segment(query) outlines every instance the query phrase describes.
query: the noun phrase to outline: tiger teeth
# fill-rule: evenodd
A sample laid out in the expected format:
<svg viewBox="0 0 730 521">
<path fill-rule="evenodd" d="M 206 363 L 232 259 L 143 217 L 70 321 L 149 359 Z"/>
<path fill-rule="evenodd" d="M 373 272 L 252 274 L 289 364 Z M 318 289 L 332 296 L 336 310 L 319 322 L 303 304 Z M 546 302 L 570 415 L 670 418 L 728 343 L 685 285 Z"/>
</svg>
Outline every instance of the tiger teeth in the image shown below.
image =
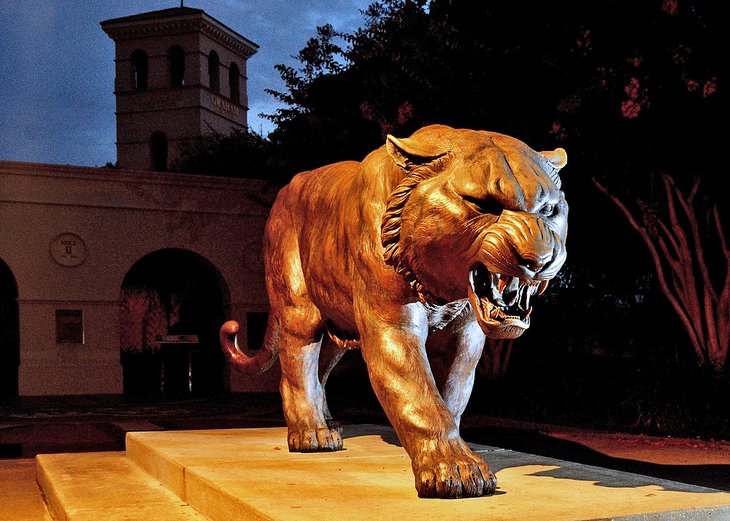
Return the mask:
<svg viewBox="0 0 730 521">
<path fill-rule="evenodd" d="M 531 294 L 530 290 L 528 286 L 521 286 L 519 290 L 519 294 L 517 300 L 519 309 L 523 310 L 523 311 L 529 308 Z"/>
<path fill-rule="evenodd" d="M 518 276 L 499 274 L 488 270 L 483 266 L 469 270 L 469 296 L 475 308 L 486 320 L 502 322 L 510 320 L 520 320 L 528 324 L 533 310 L 531 299 L 535 296 L 543 294 L 548 287 L 549 281 L 545 280 L 522 279 Z"/>
<path fill-rule="evenodd" d="M 497 289 L 499 293 L 503 293 L 508 284 L 507 285 L 506 277 L 500 277 L 497 282 Z"/>
</svg>

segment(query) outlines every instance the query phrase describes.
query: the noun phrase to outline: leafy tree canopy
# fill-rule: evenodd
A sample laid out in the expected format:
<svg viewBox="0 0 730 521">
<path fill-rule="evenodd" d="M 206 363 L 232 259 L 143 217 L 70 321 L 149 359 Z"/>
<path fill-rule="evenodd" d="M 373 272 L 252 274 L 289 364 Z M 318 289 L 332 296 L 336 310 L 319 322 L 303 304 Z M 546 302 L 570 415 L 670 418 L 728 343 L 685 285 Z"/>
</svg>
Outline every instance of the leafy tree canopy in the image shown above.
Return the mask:
<svg viewBox="0 0 730 521">
<path fill-rule="evenodd" d="M 627 0 L 574 3 L 471 1 L 462 0 L 385 0 L 373 3 L 365 12 L 365 25 L 353 33 L 339 33 L 331 26 L 323 26 L 299 54 L 300 68 L 278 66 L 287 90 L 271 93 L 288 106 L 269 117 L 277 126 L 270 139 L 295 164 L 307 168 L 339 159 L 358 159 L 382 142 L 386 134 L 406 135 L 423 125 L 436 122 L 465 127 L 489 129 L 511 134 L 537 146 L 566 145 L 573 159 L 586 160 L 594 174 L 621 174 L 683 168 L 692 170 L 698 160 L 717 167 L 719 137 L 713 126 L 720 116 L 720 77 L 719 15 L 708 0 L 669 0 L 637 3 Z"/>
<path fill-rule="evenodd" d="M 277 126 L 268 139 L 245 132 L 205 139 L 180 164 L 182 169 L 226 175 L 289 177 L 298 171 L 341 159 L 359 159 L 382 143 L 387 133 L 403 136 L 430 122 L 510 133 L 536 147 L 566 146 L 571 162 L 594 175 L 607 175 L 628 184 L 637 173 L 666 172 L 720 176 L 720 119 L 723 115 L 720 32 L 724 18 L 711 0 L 603 0 L 599 2 L 519 2 L 451 0 L 382 0 L 369 5 L 362 28 L 345 34 L 330 25 L 321 26 L 297 56 L 299 67 L 276 66 L 286 86 L 282 91 L 268 91 L 285 106 L 268 116 Z"/>
</svg>

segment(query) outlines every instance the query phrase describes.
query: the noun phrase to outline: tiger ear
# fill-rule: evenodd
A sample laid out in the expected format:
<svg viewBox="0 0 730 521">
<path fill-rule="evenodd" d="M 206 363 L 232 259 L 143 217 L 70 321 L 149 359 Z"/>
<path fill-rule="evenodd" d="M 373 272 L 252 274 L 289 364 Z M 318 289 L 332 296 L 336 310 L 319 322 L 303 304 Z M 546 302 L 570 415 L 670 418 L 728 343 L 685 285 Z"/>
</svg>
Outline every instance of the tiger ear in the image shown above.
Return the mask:
<svg viewBox="0 0 730 521">
<path fill-rule="evenodd" d="M 386 149 L 388 154 L 394 161 L 399 166 L 404 169 L 409 170 L 415 166 L 428 163 L 448 153 L 437 146 L 410 138 L 398 139 L 391 135 L 387 135 L 386 142 Z"/>
<path fill-rule="evenodd" d="M 541 152 L 556 169 L 562 169 L 567 163 L 567 155 L 566 151 L 562 148 L 557 148 L 553 151 L 545 151 Z"/>
<path fill-rule="evenodd" d="M 543 151 L 541 153 L 554 168 L 548 173 L 559 190 L 562 183 L 558 173 L 567 163 L 567 152 L 562 148 L 557 148 L 553 151 Z"/>
</svg>

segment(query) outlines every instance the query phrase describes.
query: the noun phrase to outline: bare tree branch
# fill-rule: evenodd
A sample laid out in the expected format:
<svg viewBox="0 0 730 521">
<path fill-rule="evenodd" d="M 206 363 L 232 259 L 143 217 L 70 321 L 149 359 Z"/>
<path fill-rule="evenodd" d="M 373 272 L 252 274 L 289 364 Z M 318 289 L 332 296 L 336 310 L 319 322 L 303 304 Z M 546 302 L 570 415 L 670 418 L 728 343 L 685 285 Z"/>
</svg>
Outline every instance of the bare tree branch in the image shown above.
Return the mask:
<svg viewBox="0 0 730 521">
<path fill-rule="evenodd" d="M 700 365 L 707 364 L 707 357 L 702 344 L 697 334 L 691 319 L 685 311 L 679 299 L 677 299 L 667 281 L 667 275 L 662 264 L 662 257 L 652 239 L 646 228 L 640 225 L 626 205 L 617 197 L 608 191 L 607 187 L 594 177 L 593 182 L 599 190 L 609 197 L 624 214 L 632 227 L 637 231 L 644 241 L 648 248 L 655 266 L 655 270 L 657 274 L 661 289 L 679 317 L 690 337 L 697 358 Z"/>
</svg>

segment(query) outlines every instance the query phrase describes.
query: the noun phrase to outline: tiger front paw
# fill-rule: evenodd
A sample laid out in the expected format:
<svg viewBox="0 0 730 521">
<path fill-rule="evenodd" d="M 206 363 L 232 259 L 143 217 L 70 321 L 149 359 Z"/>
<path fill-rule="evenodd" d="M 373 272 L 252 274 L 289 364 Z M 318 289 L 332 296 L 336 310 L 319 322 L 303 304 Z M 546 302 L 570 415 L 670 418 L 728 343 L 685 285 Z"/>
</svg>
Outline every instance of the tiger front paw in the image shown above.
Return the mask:
<svg viewBox="0 0 730 521">
<path fill-rule="evenodd" d="M 421 451 L 412 461 L 416 488 L 420 498 L 452 498 L 475 497 L 494 494 L 496 488 L 497 480 L 489 465 L 477 454 L 471 450 L 463 440 L 459 438 L 438 442 L 434 444 L 428 443 L 429 449 Z"/>
<path fill-rule="evenodd" d="M 343 449 L 343 442 L 341 434 L 341 429 L 331 429 L 327 427 L 321 428 L 289 429 L 288 436 L 288 446 L 290 452 L 317 452 L 338 451 Z"/>
</svg>

